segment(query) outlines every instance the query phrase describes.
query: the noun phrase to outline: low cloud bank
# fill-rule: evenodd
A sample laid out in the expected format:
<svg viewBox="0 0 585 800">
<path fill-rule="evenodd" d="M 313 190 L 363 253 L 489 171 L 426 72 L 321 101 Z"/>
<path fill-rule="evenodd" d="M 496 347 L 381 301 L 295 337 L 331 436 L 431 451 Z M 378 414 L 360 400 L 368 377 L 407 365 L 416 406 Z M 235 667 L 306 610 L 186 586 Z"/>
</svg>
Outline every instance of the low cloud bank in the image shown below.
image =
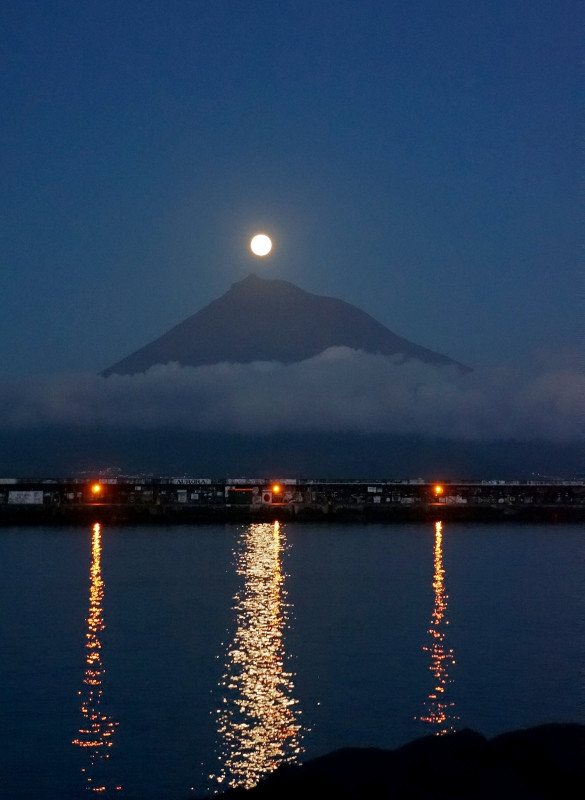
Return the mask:
<svg viewBox="0 0 585 800">
<path fill-rule="evenodd" d="M 93 426 L 110 425 L 140 428 L 183 427 L 193 431 L 233 433 L 316 432 L 346 432 L 416 434 L 475 440 L 517 439 L 574 442 L 583 438 L 585 415 L 585 375 L 569 368 L 527 377 L 507 370 L 478 371 L 464 376 L 455 368 L 439 367 L 416 361 L 403 362 L 336 346 L 306 361 L 291 365 L 272 362 L 185 367 L 174 364 L 153 367 L 147 373 L 133 376 L 79 374 L 22 380 L 0 386 L 0 428 L 10 430 L 57 425 Z"/>
</svg>

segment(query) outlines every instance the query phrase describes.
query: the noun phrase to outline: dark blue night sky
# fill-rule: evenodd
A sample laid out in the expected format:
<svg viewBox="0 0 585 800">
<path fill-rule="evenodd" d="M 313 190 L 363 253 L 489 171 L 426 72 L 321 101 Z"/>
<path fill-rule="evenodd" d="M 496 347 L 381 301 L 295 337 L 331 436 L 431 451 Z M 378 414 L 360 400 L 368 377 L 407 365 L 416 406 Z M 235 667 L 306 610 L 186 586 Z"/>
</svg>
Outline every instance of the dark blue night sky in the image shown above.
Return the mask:
<svg viewBox="0 0 585 800">
<path fill-rule="evenodd" d="M 191 2 L 6 0 L 2 5 L 2 173 L 1 369 L 5 376 L 103 368 L 201 308 L 251 271 L 286 279 L 316 293 L 341 297 L 363 308 L 397 333 L 477 367 L 566 357 L 578 337 L 582 291 L 579 114 L 583 53 L 581 3 L 565 0 L 546 2 L 355 2 L 195 0 Z M 276 238 L 274 256 L 261 264 L 246 253 L 247 236 L 264 228 Z"/>
<path fill-rule="evenodd" d="M 579 353 L 583 343 L 582 176 L 583 7 L 578 1 L 491 0 L 434 2 L 287 0 L 123 0 L 6 0 L 2 3 L 1 226 L 3 266 L 0 275 L 0 412 L 7 427 L 112 420 L 145 424 L 189 424 L 196 406 L 198 426 L 223 427 L 225 418 L 240 420 L 243 432 L 261 429 L 266 397 L 276 397 L 275 427 L 300 424 L 308 430 L 388 430 L 427 433 L 429 412 L 445 435 L 575 440 L 585 393 Z M 380 377 L 380 364 L 351 353 L 290 370 L 274 366 L 269 378 L 246 369 L 223 375 L 182 372 L 119 382 L 95 376 L 217 298 L 250 273 L 289 281 L 311 292 L 341 298 L 363 309 L 397 334 L 475 368 L 470 381 L 412 370 Z M 248 238 L 260 229 L 273 236 L 275 248 L 267 259 L 249 254 Z M 318 398 L 331 389 L 340 400 L 334 411 Z"/>
</svg>

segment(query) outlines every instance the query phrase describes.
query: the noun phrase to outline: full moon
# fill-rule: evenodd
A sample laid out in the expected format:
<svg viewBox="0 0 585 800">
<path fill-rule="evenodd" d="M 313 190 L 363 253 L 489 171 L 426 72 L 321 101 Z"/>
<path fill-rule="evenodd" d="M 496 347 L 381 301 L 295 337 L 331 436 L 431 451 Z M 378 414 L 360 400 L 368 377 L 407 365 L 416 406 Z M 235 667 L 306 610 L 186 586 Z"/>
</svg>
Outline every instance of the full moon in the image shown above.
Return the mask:
<svg viewBox="0 0 585 800">
<path fill-rule="evenodd" d="M 257 234 L 251 239 L 250 246 L 253 253 L 258 256 L 264 256 L 271 252 L 272 246 L 272 242 L 269 236 L 262 234 Z"/>
</svg>

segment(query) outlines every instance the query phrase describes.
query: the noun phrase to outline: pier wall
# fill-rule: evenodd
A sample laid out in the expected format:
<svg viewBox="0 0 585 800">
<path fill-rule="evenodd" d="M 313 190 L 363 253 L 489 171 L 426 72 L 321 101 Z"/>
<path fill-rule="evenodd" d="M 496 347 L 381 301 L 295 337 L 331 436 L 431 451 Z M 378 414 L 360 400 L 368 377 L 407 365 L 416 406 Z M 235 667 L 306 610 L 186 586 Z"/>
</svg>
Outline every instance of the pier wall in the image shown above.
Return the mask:
<svg viewBox="0 0 585 800">
<path fill-rule="evenodd" d="M 113 478 L 49 480 L 19 479 L 0 479 L 0 524 L 88 523 L 97 521 L 138 523 L 159 522 L 239 522 L 269 520 L 382 520 L 386 521 L 451 520 L 585 521 L 585 481 L 457 481 L 430 482 L 419 479 L 367 481 L 242 478 L 237 479 L 126 477 Z"/>
</svg>

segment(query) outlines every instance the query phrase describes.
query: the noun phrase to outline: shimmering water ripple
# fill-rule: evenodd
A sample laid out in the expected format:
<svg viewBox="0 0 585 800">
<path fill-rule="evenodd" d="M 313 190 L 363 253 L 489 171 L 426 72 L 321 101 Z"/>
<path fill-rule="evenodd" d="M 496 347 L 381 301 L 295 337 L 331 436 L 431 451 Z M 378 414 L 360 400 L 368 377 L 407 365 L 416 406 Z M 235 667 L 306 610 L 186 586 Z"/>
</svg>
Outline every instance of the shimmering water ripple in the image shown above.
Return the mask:
<svg viewBox="0 0 585 800">
<path fill-rule="evenodd" d="M 82 699 L 81 710 L 83 722 L 72 744 L 84 750 L 87 760 L 81 771 L 85 777 L 87 790 L 97 793 L 105 793 L 110 789 L 120 791 L 121 785 L 107 786 L 106 761 L 109 757 L 109 750 L 113 745 L 113 735 L 118 723 L 102 709 L 103 693 L 103 675 L 105 671 L 102 663 L 100 634 L 105 628 L 103 613 L 104 583 L 101 573 L 101 526 L 97 522 L 92 529 L 92 560 L 90 570 L 90 589 L 86 639 L 86 667 L 83 681 L 84 687 L 78 692 Z"/>
<path fill-rule="evenodd" d="M 3 655 L 0 703 L 0 795 L 15 800 L 78 800 L 89 793 L 139 800 L 205 795 L 212 771 L 215 791 L 231 785 L 249 786 L 283 762 L 319 755 L 345 745 L 396 747 L 425 732 L 443 733 L 462 725 L 489 735 L 545 722 L 582 720 L 583 531 L 575 526 L 437 525 L 430 526 L 301 526 L 255 525 L 245 529 L 224 526 L 129 529 L 101 529 L 7 529 L 0 532 L 0 597 Z M 233 626 L 232 642 L 224 649 L 219 632 Z M 310 716 L 312 732 L 300 721 Z M 298 675 L 289 669 L 292 654 Z M 301 718 L 297 696 L 306 712 Z"/>
<path fill-rule="evenodd" d="M 454 711 L 454 703 L 449 694 L 449 690 L 454 681 L 451 675 L 451 669 L 456 663 L 453 650 L 447 646 L 446 638 L 449 621 L 446 617 L 448 598 L 445 587 L 445 571 L 443 565 L 443 524 L 438 520 L 435 525 L 434 566 L 433 584 L 434 604 L 428 631 L 430 642 L 424 645 L 422 649 L 430 655 L 429 669 L 434 679 L 433 686 L 424 705 L 425 709 L 419 719 L 431 726 L 435 735 L 442 735 L 456 731 L 455 724 L 459 718 Z"/>
<path fill-rule="evenodd" d="M 232 643 L 227 651 L 226 668 L 220 683 L 221 705 L 217 711 L 220 767 L 218 773 L 209 777 L 219 786 L 242 786 L 248 788 L 256 784 L 261 777 L 276 769 L 280 764 L 297 760 L 302 751 L 300 713 L 294 694 L 293 673 L 285 669 L 286 658 L 283 637 L 287 624 L 290 607 L 286 602 L 281 556 L 285 543 L 278 521 L 271 524 L 254 524 L 242 531 L 235 552 L 236 571 L 244 580 L 243 586 L 234 598 L 234 610 L 237 628 Z"/>
</svg>

